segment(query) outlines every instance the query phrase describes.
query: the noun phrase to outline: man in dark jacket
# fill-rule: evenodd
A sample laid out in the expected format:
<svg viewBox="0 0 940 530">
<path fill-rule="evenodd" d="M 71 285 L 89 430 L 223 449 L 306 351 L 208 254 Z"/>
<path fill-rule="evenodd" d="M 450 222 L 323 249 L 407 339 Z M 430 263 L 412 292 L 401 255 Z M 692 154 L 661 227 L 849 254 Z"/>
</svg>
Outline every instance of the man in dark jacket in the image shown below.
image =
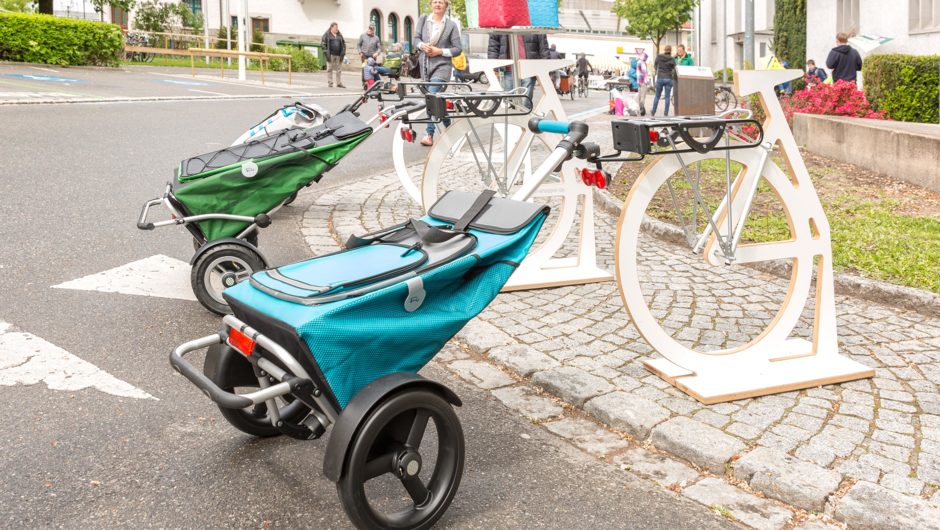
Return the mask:
<svg viewBox="0 0 940 530">
<path fill-rule="evenodd" d="M 521 36 L 522 43 L 519 47 L 520 55 L 519 59 L 546 59 L 550 58 L 547 37 L 544 33 Z M 501 35 L 491 34 L 489 37 L 487 58 L 492 59 L 511 59 L 509 35 Z M 512 90 L 512 82 L 511 67 L 503 68 L 501 83 L 504 90 Z M 525 87 L 530 98 L 534 90 L 535 78 L 531 77 L 521 80 L 521 86 Z"/>
<path fill-rule="evenodd" d="M 837 46 L 832 49 L 829 54 L 826 63 L 827 67 L 831 69 L 833 81 L 837 81 L 841 80 L 848 81 L 853 83 L 857 81 L 857 73 L 862 67 L 862 60 L 860 54 L 848 44 L 848 34 L 841 32 L 836 36 Z"/>
<path fill-rule="evenodd" d="M 328 30 L 324 34 L 321 40 L 321 45 L 326 59 L 328 80 L 328 86 L 333 88 L 334 82 L 338 88 L 345 88 L 341 79 L 341 72 L 346 50 L 346 46 L 344 38 L 338 29 L 338 23 L 332 22 Z"/>
</svg>

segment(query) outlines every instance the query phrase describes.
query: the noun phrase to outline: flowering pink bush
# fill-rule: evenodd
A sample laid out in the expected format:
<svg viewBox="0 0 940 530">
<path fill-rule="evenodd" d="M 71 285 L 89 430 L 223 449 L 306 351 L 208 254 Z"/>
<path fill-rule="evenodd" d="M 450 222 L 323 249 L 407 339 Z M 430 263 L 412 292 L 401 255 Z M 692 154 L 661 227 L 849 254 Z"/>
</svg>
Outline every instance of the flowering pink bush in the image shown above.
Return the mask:
<svg viewBox="0 0 940 530">
<path fill-rule="evenodd" d="M 843 116 L 873 119 L 887 119 L 883 111 L 877 112 L 872 109 L 870 104 L 863 92 L 859 90 L 855 83 L 840 80 L 830 84 L 820 83 L 795 92 L 791 96 L 782 98 L 781 102 L 788 122 L 792 122 L 792 116 L 797 113 Z M 806 78 L 807 82 L 819 80 Z"/>
</svg>

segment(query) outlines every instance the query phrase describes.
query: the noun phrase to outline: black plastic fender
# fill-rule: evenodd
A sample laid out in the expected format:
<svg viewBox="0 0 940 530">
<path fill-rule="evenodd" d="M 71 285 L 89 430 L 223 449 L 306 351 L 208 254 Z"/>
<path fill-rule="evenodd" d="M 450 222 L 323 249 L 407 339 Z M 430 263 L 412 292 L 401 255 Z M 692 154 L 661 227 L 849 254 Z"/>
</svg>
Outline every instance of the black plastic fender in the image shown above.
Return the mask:
<svg viewBox="0 0 940 530">
<path fill-rule="evenodd" d="M 373 381 L 358 392 L 342 411 L 333 427 L 325 452 L 323 468 L 324 475 L 333 482 L 338 482 L 345 470 L 345 464 L 351 443 L 362 422 L 373 409 L 388 396 L 408 388 L 421 388 L 436 392 L 453 405 L 461 407 L 462 401 L 452 390 L 442 384 L 413 373 L 394 373 Z"/>
<path fill-rule="evenodd" d="M 258 381 L 251 363 L 245 359 L 242 355 L 226 344 L 215 344 L 208 348 L 203 367 L 203 373 L 219 387 L 226 389 L 243 386 L 258 386 Z"/>
<path fill-rule="evenodd" d="M 203 255 L 218 246 L 225 244 L 233 244 L 245 247 L 256 253 L 260 258 L 265 268 L 269 268 L 270 266 L 267 260 L 257 247 L 249 243 L 243 239 L 235 238 L 221 238 L 223 239 L 214 240 L 200 247 L 193 256 L 190 261 L 190 265 L 195 265 L 196 261 Z"/>
</svg>

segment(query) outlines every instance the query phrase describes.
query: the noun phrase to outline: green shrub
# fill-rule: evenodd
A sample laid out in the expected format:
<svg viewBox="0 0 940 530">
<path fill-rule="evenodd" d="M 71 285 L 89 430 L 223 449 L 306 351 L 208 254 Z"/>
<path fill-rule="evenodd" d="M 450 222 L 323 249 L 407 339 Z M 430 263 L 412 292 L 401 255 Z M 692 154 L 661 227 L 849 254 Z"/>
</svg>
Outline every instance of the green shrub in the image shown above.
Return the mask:
<svg viewBox="0 0 940 530">
<path fill-rule="evenodd" d="M 249 51 L 256 52 L 263 52 L 265 48 L 264 41 L 264 33 L 259 30 L 252 32 L 251 37 L 251 43 Z"/>
<path fill-rule="evenodd" d="M 893 120 L 929 123 L 937 123 L 940 118 L 938 95 L 940 88 L 940 56 L 917 56 L 898 54 L 873 54 L 866 58 L 863 65 L 864 93 L 876 110 L 882 110 Z"/>
<path fill-rule="evenodd" d="M 227 49 L 228 45 L 227 40 L 229 39 L 228 32 L 228 28 L 224 26 L 221 26 L 218 31 L 217 35 L 217 39 L 214 45 L 215 49 Z M 232 43 L 232 48 L 236 47 L 235 43 Z"/>
<path fill-rule="evenodd" d="M 317 57 L 313 56 L 309 51 L 291 46 L 287 47 L 278 47 L 271 49 L 271 53 L 286 54 L 291 54 L 291 67 L 293 72 L 318 72 L 320 67 Z M 269 61 L 271 70 L 278 71 L 287 71 L 287 60 L 278 58 L 273 58 Z"/>
<path fill-rule="evenodd" d="M 0 60 L 6 60 L 59 65 L 95 65 L 118 66 L 120 59 L 120 55 L 124 45 L 124 40 L 119 26 L 107 23 L 68 19 L 42 14 L 0 13 Z"/>
<path fill-rule="evenodd" d="M 723 75 L 724 70 L 727 70 L 727 78 L 729 83 L 733 82 L 733 69 L 730 67 L 723 69 L 719 69 L 714 72 L 715 81 L 722 82 L 724 78 Z"/>
</svg>

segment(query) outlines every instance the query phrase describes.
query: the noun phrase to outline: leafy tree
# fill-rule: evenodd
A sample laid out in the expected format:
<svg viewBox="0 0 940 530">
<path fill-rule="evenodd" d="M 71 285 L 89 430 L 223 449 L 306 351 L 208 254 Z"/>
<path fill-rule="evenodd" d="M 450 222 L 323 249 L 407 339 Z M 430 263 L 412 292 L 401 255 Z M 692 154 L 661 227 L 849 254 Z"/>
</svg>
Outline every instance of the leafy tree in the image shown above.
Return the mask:
<svg viewBox="0 0 940 530">
<path fill-rule="evenodd" d="M 626 20 L 626 32 L 641 38 L 649 38 L 654 45 L 656 50 L 659 50 L 661 40 L 669 32 L 691 20 L 693 8 L 699 4 L 699 0 L 616 0 L 612 8 L 613 13 Z"/>
<path fill-rule="evenodd" d="M 200 33 L 203 28 L 203 18 L 202 14 L 195 14 L 188 3 L 181 1 L 175 7 L 180 23 L 183 27 L 192 29 L 194 33 Z"/>
<path fill-rule="evenodd" d="M 462 28 L 467 28 L 468 24 L 466 13 L 466 0 L 451 0 L 450 3 L 449 12 L 450 16 L 459 20 Z M 431 13 L 430 0 L 419 0 L 419 13 L 423 14 L 427 14 Z"/>
<path fill-rule="evenodd" d="M 175 6 L 162 3 L 156 0 L 145 0 L 138 8 L 135 14 L 134 23 L 135 28 L 142 31 L 153 32 L 165 32 L 169 25 Z"/>
<path fill-rule="evenodd" d="M 806 59 L 806 0 L 775 0 L 774 32 L 773 49 L 774 53 L 779 60 L 787 60 L 791 68 L 802 68 Z M 824 66 L 823 58 L 816 58 L 820 66 Z"/>
<path fill-rule="evenodd" d="M 104 17 L 104 11 L 106 6 L 123 9 L 125 11 L 129 12 L 136 3 L 136 0 L 89 0 L 90 4 L 93 6 L 95 11 L 99 13 L 102 21 Z"/>
<path fill-rule="evenodd" d="M 12 12 L 33 12 L 35 2 L 28 0 L 0 0 L 0 10 L 4 10 Z"/>
</svg>

